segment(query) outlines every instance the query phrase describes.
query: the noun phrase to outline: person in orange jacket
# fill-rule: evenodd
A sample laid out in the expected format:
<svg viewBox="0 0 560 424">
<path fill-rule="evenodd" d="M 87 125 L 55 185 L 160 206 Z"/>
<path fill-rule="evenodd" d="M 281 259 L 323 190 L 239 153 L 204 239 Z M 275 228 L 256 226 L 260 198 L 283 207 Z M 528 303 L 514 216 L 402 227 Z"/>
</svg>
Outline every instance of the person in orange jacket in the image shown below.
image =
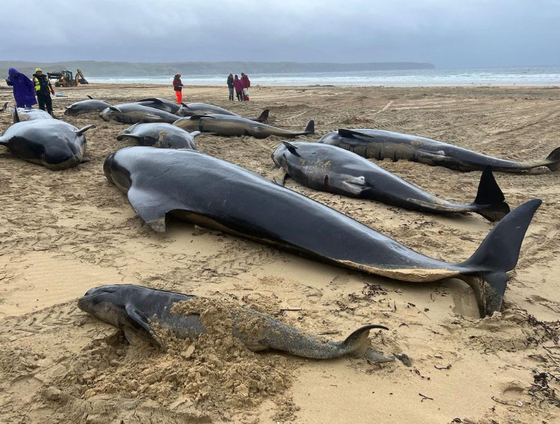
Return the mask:
<svg viewBox="0 0 560 424">
<path fill-rule="evenodd" d="M 174 90 L 176 95 L 177 103 L 177 104 L 181 104 L 182 102 L 182 94 L 183 84 L 181 80 L 181 74 L 177 73 L 174 78 L 173 83 Z"/>
</svg>

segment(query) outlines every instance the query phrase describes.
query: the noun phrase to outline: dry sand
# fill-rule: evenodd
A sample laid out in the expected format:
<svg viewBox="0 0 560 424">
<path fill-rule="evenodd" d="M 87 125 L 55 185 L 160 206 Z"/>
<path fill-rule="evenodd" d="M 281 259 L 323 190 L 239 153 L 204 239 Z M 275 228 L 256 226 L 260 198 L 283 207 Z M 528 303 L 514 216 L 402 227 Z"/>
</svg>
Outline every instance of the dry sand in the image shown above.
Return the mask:
<svg viewBox="0 0 560 424">
<path fill-rule="evenodd" d="M 136 217 L 125 196 L 104 178 L 102 167 L 105 156 L 123 146 L 115 137 L 125 126 L 90 116 L 66 119 L 78 127 L 93 123 L 98 126 L 87 133 L 90 162 L 59 173 L 14 158 L 2 148 L 0 157 L 0 423 L 88 423 L 270 422 L 439 423 L 559 423 L 560 353 L 558 342 L 560 299 L 558 280 L 560 265 L 559 217 L 560 173 L 545 172 L 528 175 L 497 174 L 497 180 L 512 208 L 533 197 L 544 200 L 527 234 L 516 270 L 512 272 L 503 312 L 486 319 L 478 319 L 472 290 L 457 280 L 426 284 L 400 283 L 322 264 L 239 238 L 171 220 L 166 234 L 155 234 Z M 543 159 L 560 144 L 560 88 L 420 88 L 252 87 L 250 103 L 228 103 L 226 87 L 188 87 L 183 94 L 186 101 L 201 101 L 225 107 L 246 116 L 255 116 L 265 107 L 271 110 L 272 124 L 294 130 L 303 129 L 310 118 L 316 121 L 317 137 L 340 127 L 385 129 L 431 137 L 493 155 L 518 160 Z M 391 331 L 371 333 L 372 345 L 385 353 L 406 352 L 413 361 L 411 368 L 399 363 L 378 366 L 353 358 L 328 361 L 313 361 L 271 353 L 252 353 L 230 341 L 190 343 L 162 352 L 144 345 L 129 346 L 117 330 L 86 315 L 76 307 L 76 299 L 94 285 L 130 283 L 222 299 L 253 307 L 309 332 L 340 340 L 364 323 L 386 324 Z M 478 216 L 443 217 L 415 213 L 377 203 L 312 191 L 289 180 L 286 186 L 336 209 L 422 253 L 450 261 L 460 261 L 470 256 L 493 225 Z M 480 173 L 464 173 L 412 163 L 383 161 L 380 165 L 430 192 L 450 200 L 469 202 L 474 198 Z M 196 140 L 201 151 L 271 177 L 275 169 L 269 157 L 281 139 L 225 138 L 202 136 Z M 116 104 L 151 96 L 173 97 L 170 87 L 93 85 L 57 90 L 69 97 L 54 99 L 55 113 L 62 117 L 64 106 L 90 95 Z M 0 131 L 10 126 L 9 114 L 0 114 Z M 11 90 L 0 90 L 0 102 L 11 100 Z"/>
</svg>

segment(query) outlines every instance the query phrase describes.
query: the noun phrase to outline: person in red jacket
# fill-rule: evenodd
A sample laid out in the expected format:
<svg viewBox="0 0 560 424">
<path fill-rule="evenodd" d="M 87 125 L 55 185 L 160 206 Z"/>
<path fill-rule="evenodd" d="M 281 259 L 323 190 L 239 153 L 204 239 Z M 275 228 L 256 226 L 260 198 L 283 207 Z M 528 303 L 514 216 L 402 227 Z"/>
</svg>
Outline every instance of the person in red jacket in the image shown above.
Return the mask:
<svg viewBox="0 0 560 424">
<path fill-rule="evenodd" d="M 238 75 L 235 75 L 234 81 L 233 83 L 238 101 L 243 101 L 243 84 L 241 80 L 239 79 Z"/>
<path fill-rule="evenodd" d="M 173 83 L 174 90 L 176 95 L 177 103 L 177 104 L 181 104 L 182 102 L 182 92 L 183 84 L 181 80 L 181 74 L 177 73 L 174 78 Z"/>
<path fill-rule="evenodd" d="M 250 86 L 250 81 L 247 75 L 243 73 L 241 73 L 242 77 L 241 76 L 241 81 L 243 85 L 243 100 L 245 101 L 249 101 L 249 94 L 248 89 Z"/>
</svg>

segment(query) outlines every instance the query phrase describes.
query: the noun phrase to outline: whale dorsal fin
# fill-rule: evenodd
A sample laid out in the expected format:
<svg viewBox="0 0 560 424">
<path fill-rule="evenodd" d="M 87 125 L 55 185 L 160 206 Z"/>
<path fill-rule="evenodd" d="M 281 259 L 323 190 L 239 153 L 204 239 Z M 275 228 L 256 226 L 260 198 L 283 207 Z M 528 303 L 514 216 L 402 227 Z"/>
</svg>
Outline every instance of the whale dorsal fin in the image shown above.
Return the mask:
<svg viewBox="0 0 560 424">
<path fill-rule="evenodd" d="M 338 134 L 343 137 L 348 138 L 354 138 L 363 137 L 374 138 L 373 136 L 357 131 L 345 129 L 338 129 Z"/>
<path fill-rule="evenodd" d="M 111 110 L 118 111 L 116 112 L 122 113 L 122 112 L 118 107 L 110 105 L 110 106 L 107 107 Z"/>
<path fill-rule="evenodd" d="M 194 131 L 189 134 L 194 138 L 200 135 L 201 133 L 201 131 Z"/>
<path fill-rule="evenodd" d="M 298 147 L 291 143 L 287 141 L 284 141 L 282 142 L 288 150 L 289 152 L 298 157 L 301 157 L 297 151 Z"/>
<path fill-rule="evenodd" d="M 88 98 L 94 100 L 94 99 L 91 95 L 87 95 Z"/>
</svg>

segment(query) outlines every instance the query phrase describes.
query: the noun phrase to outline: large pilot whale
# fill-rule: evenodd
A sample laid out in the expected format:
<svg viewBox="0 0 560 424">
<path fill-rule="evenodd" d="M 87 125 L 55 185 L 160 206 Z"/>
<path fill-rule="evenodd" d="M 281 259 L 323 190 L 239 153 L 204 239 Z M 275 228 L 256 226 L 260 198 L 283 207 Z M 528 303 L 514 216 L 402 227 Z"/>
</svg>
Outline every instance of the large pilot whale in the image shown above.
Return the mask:
<svg viewBox="0 0 560 424">
<path fill-rule="evenodd" d="M 446 143 L 418 136 L 373 129 L 338 129 L 340 130 L 328 133 L 319 140 L 320 143 L 334 145 L 351 151 L 364 157 L 382 160 L 386 158 L 396 161 L 402 159 L 434 166 L 441 166 L 456 170 L 465 172 L 484 169 L 489 166 L 495 171 L 517 173 L 528 171 L 535 168 L 546 167 L 551 171 L 557 171 L 560 166 L 560 147 L 552 151 L 545 160 L 525 162 L 517 162 L 509 160 L 496 158 Z"/>
<path fill-rule="evenodd" d="M 238 166 L 192 150 L 175 150 L 136 146 L 122 149 L 108 156 L 104 164 L 105 177 L 128 195 L 128 200 L 140 218 L 156 231 L 163 232 L 166 228 L 165 217 L 169 213 L 193 223 L 273 245 L 299 254 L 330 263 L 398 280 L 413 282 L 429 282 L 451 277 L 463 279 L 473 288 L 482 315 L 489 315 L 499 310 L 509 277 L 506 272 L 516 267 L 522 242 L 533 215 L 541 204 L 540 200 L 529 201 L 511 212 L 497 224 L 470 258 L 460 263 L 451 263 L 431 258 L 415 251 L 334 210 Z"/>
<path fill-rule="evenodd" d="M 52 170 L 60 170 L 74 167 L 83 161 L 86 148 L 86 141 L 85 132 L 95 126 L 89 125 L 79 129 L 65 122 L 55 119 L 40 119 L 18 122 L 9 127 L 0 139 L 0 145 L 6 146 L 15 157 L 44 166 Z"/>
<path fill-rule="evenodd" d="M 129 341 L 134 341 L 134 335 L 159 347 L 164 344 L 154 329 L 156 325 L 161 329 L 169 331 L 173 336 L 180 338 L 193 338 L 207 331 L 200 319 L 201 310 L 187 313 L 180 312 L 181 303 L 195 300 L 195 296 L 160 290 L 134 285 L 109 285 L 90 289 L 78 302 L 79 308 L 101 320 L 122 329 Z M 249 350 L 258 351 L 272 349 L 285 352 L 302 357 L 316 359 L 330 359 L 351 355 L 365 358 L 372 362 L 384 362 L 393 361 L 396 356 L 403 361 L 401 355 L 386 357 L 369 347 L 368 333 L 372 329 L 388 329 L 381 325 L 367 325 L 356 330 L 342 342 L 323 342 L 279 321 L 250 309 L 232 306 L 231 313 L 233 324 L 232 335 L 242 341 Z"/>
<path fill-rule="evenodd" d="M 283 185 L 285 177 L 289 176 L 301 184 L 314 189 L 354 197 L 370 199 L 412 210 L 434 213 L 457 213 L 476 212 L 493 222 L 500 219 L 510 212 L 508 204 L 504 202 L 504 195 L 497 184 L 489 167 L 483 171 L 475 201 L 469 204 L 459 204 L 446 201 L 431 194 L 387 171 L 366 159 L 344 149 L 331 145 L 319 143 L 291 142 L 284 141 L 272 155 L 273 162 L 286 173 L 282 177 L 274 179 L 276 183 Z"/>
</svg>

